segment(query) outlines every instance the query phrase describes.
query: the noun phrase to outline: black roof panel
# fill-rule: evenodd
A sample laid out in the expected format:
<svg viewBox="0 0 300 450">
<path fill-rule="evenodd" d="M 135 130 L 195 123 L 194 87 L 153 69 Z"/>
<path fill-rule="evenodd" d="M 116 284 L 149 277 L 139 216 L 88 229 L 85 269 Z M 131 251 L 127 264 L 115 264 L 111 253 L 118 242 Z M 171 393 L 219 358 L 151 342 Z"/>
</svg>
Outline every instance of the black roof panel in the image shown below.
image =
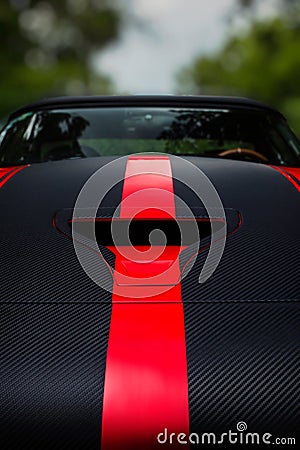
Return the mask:
<svg viewBox="0 0 300 450">
<path fill-rule="evenodd" d="M 27 111 L 52 108 L 79 107 L 87 107 L 96 106 L 100 107 L 115 106 L 166 106 L 171 105 L 175 107 L 235 107 L 244 109 L 257 109 L 270 111 L 276 114 L 283 115 L 272 107 L 251 99 L 237 97 L 217 96 L 193 96 L 161 95 L 135 95 L 117 96 L 69 96 L 46 98 L 22 107 L 12 113 L 10 117 L 14 117 Z"/>
</svg>

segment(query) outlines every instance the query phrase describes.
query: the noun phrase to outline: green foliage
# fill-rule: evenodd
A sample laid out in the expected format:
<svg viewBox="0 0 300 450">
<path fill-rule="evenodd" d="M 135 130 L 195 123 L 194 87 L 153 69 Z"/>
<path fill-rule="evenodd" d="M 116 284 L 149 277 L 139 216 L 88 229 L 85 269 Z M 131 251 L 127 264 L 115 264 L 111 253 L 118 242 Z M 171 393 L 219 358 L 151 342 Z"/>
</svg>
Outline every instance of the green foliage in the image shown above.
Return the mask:
<svg viewBox="0 0 300 450">
<path fill-rule="evenodd" d="M 1 74 L 0 97 L 0 118 L 19 105 L 35 100 L 43 96 L 70 94 L 99 94 L 108 93 L 112 88 L 110 80 L 106 77 L 95 72 L 93 61 L 95 55 L 105 46 L 118 38 L 121 19 L 120 12 L 117 8 L 114 0 L 54 0 L 50 1 L 32 0 L 0 0 L 0 35 L 1 49 L 0 54 Z"/>
<path fill-rule="evenodd" d="M 284 17 L 266 21 L 253 22 L 247 32 L 231 37 L 220 51 L 213 55 L 196 59 L 191 66 L 183 70 L 178 77 L 181 92 L 188 91 L 203 93 L 209 93 L 247 96 L 261 100 L 277 107 L 286 113 L 296 131 L 300 134 L 300 110 L 299 106 L 300 92 L 300 54 L 299 50 L 300 34 L 300 24 L 290 24 Z"/>
<path fill-rule="evenodd" d="M 300 9 L 299 0 L 266 0 L 263 2 L 269 4 L 278 9 L 280 15 L 284 15 L 285 17 L 294 20 L 292 21 L 299 20 Z M 247 11 L 253 12 L 257 6 L 262 3 L 261 0 L 236 0 L 238 8 L 243 11 Z"/>
</svg>

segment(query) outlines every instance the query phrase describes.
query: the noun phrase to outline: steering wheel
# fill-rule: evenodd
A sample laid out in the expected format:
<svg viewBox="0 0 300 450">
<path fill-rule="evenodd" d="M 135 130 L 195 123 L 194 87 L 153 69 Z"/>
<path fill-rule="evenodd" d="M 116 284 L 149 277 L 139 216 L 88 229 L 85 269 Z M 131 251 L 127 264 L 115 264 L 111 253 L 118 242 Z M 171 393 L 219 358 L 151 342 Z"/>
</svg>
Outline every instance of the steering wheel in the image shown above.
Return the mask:
<svg viewBox="0 0 300 450">
<path fill-rule="evenodd" d="M 261 153 L 251 149 L 243 148 L 233 148 L 220 152 L 218 155 L 218 156 L 225 157 L 229 155 L 235 154 L 240 155 L 248 155 L 258 159 L 264 162 L 268 162 L 269 161 L 268 158 Z"/>
</svg>

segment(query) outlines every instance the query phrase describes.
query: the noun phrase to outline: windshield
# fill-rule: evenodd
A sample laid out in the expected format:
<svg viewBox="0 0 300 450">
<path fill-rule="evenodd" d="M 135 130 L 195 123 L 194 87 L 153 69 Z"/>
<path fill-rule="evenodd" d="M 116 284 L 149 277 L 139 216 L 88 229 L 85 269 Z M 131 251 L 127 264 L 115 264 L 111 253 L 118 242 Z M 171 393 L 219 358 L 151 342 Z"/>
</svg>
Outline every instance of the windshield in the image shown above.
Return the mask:
<svg viewBox="0 0 300 450">
<path fill-rule="evenodd" d="M 62 159 L 123 155 L 142 152 L 152 152 L 169 153 L 178 155 L 203 156 L 236 159 L 270 164 L 300 166 L 300 143 L 289 129 L 285 121 L 280 116 L 268 111 L 237 109 L 203 109 L 147 107 L 91 107 L 87 108 L 58 109 L 29 112 L 8 122 L 0 134 L 0 165 L 3 166 L 61 160 Z"/>
</svg>

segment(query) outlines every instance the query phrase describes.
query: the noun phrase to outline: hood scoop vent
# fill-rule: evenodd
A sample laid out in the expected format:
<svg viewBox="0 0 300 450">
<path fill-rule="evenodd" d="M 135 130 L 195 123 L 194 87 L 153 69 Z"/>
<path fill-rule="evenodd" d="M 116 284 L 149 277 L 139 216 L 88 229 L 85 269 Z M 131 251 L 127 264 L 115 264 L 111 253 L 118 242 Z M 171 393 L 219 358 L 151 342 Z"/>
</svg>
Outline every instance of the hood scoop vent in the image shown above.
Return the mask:
<svg viewBox="0 0 300 450">
<path fill-rule="evenodd" d="M 96 217 L 92 217 L 88 209 L 77 210 L 77 216 L 73 218 L 73 209 L 66 209 L 58 211 L 53 221 L 56 228 L 66 236 L 81 244 L 86 248 L 87 252 L 97 253 L 105 263 L 101 270 L 109 270 L 114 282 L 118 285 L 145 286 L 149 283 L 153 284 L 153 276 L 157 285 L 175 285 L 179 283 L 186 269 L 190 267 L 201 251 L 210 247 L 211 243 L 236 231 L 241 224 L 241 215 L 233 209 L 225 209 L 226 221 L 219 215 L 216 209 L 214 216 L 209 217 L 205 208 L 192 208 L 193 217 L 187 215 L 185 211 L 176 210 L 176 217 L 164 218 L 121 218 L 114 216 L 115 210 L 108 208 L 99 208 Z M 180 264 L 173 263 L 179 260 Z M 118 262 L 116 271 L 116 258 Z"/>
</svg>

